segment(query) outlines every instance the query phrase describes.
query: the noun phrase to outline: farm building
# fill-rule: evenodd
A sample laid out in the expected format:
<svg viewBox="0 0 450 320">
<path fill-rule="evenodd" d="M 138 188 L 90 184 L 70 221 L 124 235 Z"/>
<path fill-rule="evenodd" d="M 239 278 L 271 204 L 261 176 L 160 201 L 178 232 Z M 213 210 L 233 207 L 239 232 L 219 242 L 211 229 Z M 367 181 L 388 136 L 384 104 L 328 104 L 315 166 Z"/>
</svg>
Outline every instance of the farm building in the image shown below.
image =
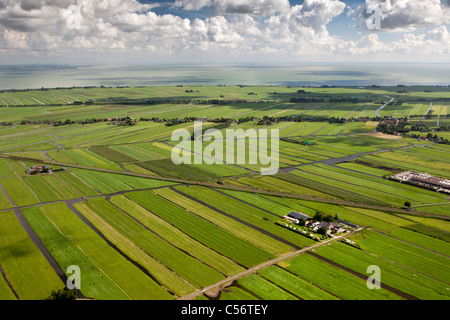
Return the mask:
<svg viewBox="0 0 450 320">
<path fill-rule="evenodd" d="M 405 182 L 417 185 L 438 191 L 447 192 L 445 193 L 450 193 L 450 179 L 444 179 L 439 177 L 433 176 L 427 173 L 419 173 L 410 171 L 406 171 L 395 175 L 391 177 L 396 180 L 401 182 Z"/>
<path fill-rule="evenodd" d="M 306 221 L 307 220 L 311 219 L 308 215 L 298 212 L 292 211 L 286 216 L 285 217 L 285 218 L 294 222 L 298 224 L 298 222 L 302 219 Z"/>
</svg>

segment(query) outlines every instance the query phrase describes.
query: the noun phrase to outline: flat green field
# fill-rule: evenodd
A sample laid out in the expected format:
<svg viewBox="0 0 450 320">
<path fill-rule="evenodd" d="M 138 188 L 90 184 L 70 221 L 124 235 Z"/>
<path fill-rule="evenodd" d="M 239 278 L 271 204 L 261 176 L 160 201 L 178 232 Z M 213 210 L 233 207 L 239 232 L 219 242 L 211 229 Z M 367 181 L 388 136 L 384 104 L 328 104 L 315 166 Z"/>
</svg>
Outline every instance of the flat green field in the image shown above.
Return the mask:
<svg viewBox="0 0 450 320">
<path fill-rule="evenodd" d="M 312 255 L 305 254 L 286 261 L 286 269 L 291 272 L 329 292 L 341 299 L 356 300 L 396 300 L 403 298 L 382 288 L 378 290 L 367 290 L 366 281 L 333 265 L 325 263 Z"/>
<path fill-rule="evenodd" d="M 0 300 L 44 299 L 65 285 L 58 274 L 61 270 L 68 276 L 68 266 L 81 267 L 81 294 L 88 298 L 103 300 L 174 300 L 193 294 L 197 300 L 398 300 L 406 299 L 449 300 L 450 218 L 449 195 L 386 179 L 393 174 L 407 169 L 450 179 L 450 147 L 445 140 L 419 139 L 381 134 L 379 124 L 388 126 L 401 116 L 408 120 L 405 129 L 425 137 L 434 128 L 433 134 L 449 139 L 447 114 L 450 89 L 445 86 L 409 86 L 403 93 L 396 87 L 377 87 L 213 86 L 174 86 L 54 89 L 0 92 Z M 364 228 L 348 235 L 351 241 L 337 241 L 310 249 L 293 258 L 270 265 L 206 292 L 200 290 L 283 255 L 318 244 L 319 239 L 311 239 L 279 224 L 292 210 L 314 217 L 318 211 Z M 238 144 L 222 154 L 233 156 L 234 163 L 216 164 L 174 164 L 172 152 L 182 134 L 177 129 L 187 129 L 186 158 L 193 159 L 195 154 L 209 152 L 205 160 L 219 160 L 221 153 L 211 147 L 213 141 L 224 147 L 231 141 L 225 134 L 230 130 L 242 130 Z M 382 290 L 368 290 L 366 283 L 370 264 L 381 267 Z M 216 127 L 222 136 L 204 133 L 201 148 L 195 149 L 194 121 L 202 121 L 203 131 Z M 49 164 L 54 169 L 51 174 L 28 175 L 25 171 L 32 166 Z M 276 175 L 262 175 L 260 170 L 276 157 L 279 161 L 279 169 Z M 268 137 L 280 136 L 279 149 L 258 137 L 267 130 Z M 412 210 L 405 210 L 406 202 L 411 202 Z M 256 162 L 249 162 L 250 156 L 256 156 Z M 303 317 L 301 305 L 297 314 Z M 47 250 L 53 258 L 47 260 Z"/>
<path fill-rule="evenodd" d="M 274 254 L 280 254 L 289 250 L 289 246 L 286 245 L 266 235 L 251 227 L 233 219 L 230 217 L 220 214 L 214 210 L 172 190 L 164 188 L 166 189 L 155 190 L 155 193 L 193 213 L 194 214 L 203 218 L 208 221 L 209 221 L 233 234 L 238 237 L 243 239 L 264 250 Z"/>
<path fill-rule="evenodd" d="M 97 265 L 101 266 L 101 268 L 105 273 L 129 298 L 138 300 L 167 299 L 171 297 L 169 293 L 159 286 L 154 280 L 149 277 L 103 240 L 95 231 L 91 229 L 69 209 L 63 204 L 43 206 L 43 211 L 47 216 L 59 229 L 64 234 L 74 241 L 79 248 Z"/>
<path fill-rule="evenodd" d="M 159 235 L 139 222 L 135 220 L 127 214 L 119 209 L 113 206 L 101 198 L 89 200 L 88 204 L 94 211 L 112 226 L 154 258 L 162 263 L 196 287 L 203 287 L 207 285 L 223 279 L 223 275 L 217 271 L 191 256 L 164 239 L 159 237 Z"/>
<path fill-rule="evenodd" d="M 59 265 L 63 271 L 67 270 L 69 266 L 76 265 L 83 271 L 83 281 L 80 289 L 83 294 L 87 297 L 98 299 L 119 300 L 127 300 L 130 298 L 95 264 L 69 236 L 61 232 L 53 222 L 49 219 L 41 208 L 37 207 L 22 210 L 27 221 L 42 241 Z"/>
<path fill-rule="evenodd" d="M 17 206 L 26 206 L 40 203 L 37 197 L 30 187 L 20 178 L 11 178 L 9 179 L 4 179 L 0 182 L 8 194 Z"/>
<path fill-rule="evenodd" d="M 63 288 L 63 283 L 54 270 L 37 247 L 29 237 L 12 211 L 0 212 L 0 223 L 2 230 L 0 233 L 0 265 L 18 298 L 26 300 L 38 300 L 48 298 L 53 290 L 58 290 Z M 11 289 L 6 286 L 4 281 L 1 281 L 4 277 L 0 277 L 0 297 L 5 298 L 14 299 Z"/>
<path fill-rule="evenodd" d="M 300 277 L 286 271 L 286 270 L 276 266 L 271 266 L 271 267 L 264 269 L 259 272 L 259 275 L 263 277 L 287 291 L 292 294 L 304 300 L 337 300 L 337 297 L 336 297 L 306 281 Z"/>
<path fill-rule="evenodd" d="M 154 194 L 147 193 L 134 193 L 127 195 L 130 198 L 146 208 L 158 216 L 173 224 L 192 237 L 203 243 L 207 246 L 242 265 L 249 267 L 260 263 L 273 257 L 274 256 L 231 234 L 201 218 L 197 217 L 173 204 Z"/>
<path fill-rule="evenodd" d="M 314 241 L 312 240 L 275 225 L 274 222 L 278 221 L 279 217 L 253 207 L 249 205 L 233 199 L 217 192 L 206 188 L 202 188 L 195 186 L 188 187 L 176 187 L 176 189 L 188 195 L 227 213 L 228 214 L 269 232 L 278 240 L 283 239 L 288 245 L 295 245 L 301 247 L 314 243 Z"/>
<path fill-rule="evenodd" d="M 176 294 L 180 296 L 193 292 L 196 289 L 160 262 L 150 256 L 142 249 L 109 224 L 85 204 L 79 203 L 74 205 L 75 209 L 79 212 L 86 218 L 110 241 L 128 256 L 138 263 L 149 272 L 149 273 L 159 284 L 164 286 Z"/>
<path fill-rule="evenodd" d="M 282 289 L 271 282 L 255 274 L 246 277 L 238 280 L 238 284 L 255 296 L 262 300 L 299 300 L 295 296 Z"/>
<path fill-rule="evenodd" d="M 213 251 L 214 247 L 205 242 L 205 245 L 195 240 L 158 216 L 158 211 L 154 210 L 155 214 L 148 211 L 141 206 L 125 197 L 126 196 L 116 196 L 111 198 L 111 203 L 123 210 L 149 228 L 151 228 L 159 235 L 177 247 L 189 253 L 209 265 L 214 265 L 217 270 L 227 275 L 235 274 L 244 269 L 242 268 L 229 259 L 217 253 L 219 250 Z M 157 205 L 154 201 L 153 205 Z"/>
<path fill-rule="evenodd" d="M 362 274 L 366 274 L 368 267 L 372 265 L 378 265 L 382 271 L 382 282 L 405 293 L 420 299 L 431 300 L 450 299 L 450 294 L 443 283 L 411 270 L 398 264 L 389 261 L 364 251 L 354 248 L 341 242 L 337 242 L 332 244 L 334 245 L 319 248 L 316 253 L 335 262 Z"/>
<path fill-rule="evenodd" d="M 357 241 L 363 249 L 402 265 L 406 265 L 416 271 L 438 280 L 448 282 L 450 275 L 446 270 L 448 270 L 448 257 L 443 256 L 415 246 L 411 244 L 399 241 L 395 239 L 376 232 L 366 230 L 368 231 L 364 231 L 364 239 Z"/>
<path fill-rule="evenodd" d="M 76 177 L 101 193 L 105 194 L 109 194 L 121 191 L 128 191 L 136 189 L 147 189 L 173 185 L 173 183 L 145 178 L 135 177 L 118 174 L 114 174 L 95 171 L 78 169 L 72 168 L 71 170 Z"/>
</svg>

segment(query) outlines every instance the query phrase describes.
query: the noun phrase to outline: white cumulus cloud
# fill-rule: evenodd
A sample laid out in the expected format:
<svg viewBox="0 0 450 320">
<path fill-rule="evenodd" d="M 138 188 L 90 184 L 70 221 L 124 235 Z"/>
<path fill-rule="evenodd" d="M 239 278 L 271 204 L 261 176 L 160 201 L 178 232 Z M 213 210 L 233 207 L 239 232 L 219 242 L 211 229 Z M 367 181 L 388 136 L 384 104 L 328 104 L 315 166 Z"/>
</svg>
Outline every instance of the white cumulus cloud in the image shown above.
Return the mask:
<svg viewBox="0 0 450 320">
<path fill-rule="evenodd" d="M 289 0 L 177 0 L 174 5 L 176 7 L 180 7 L 186 10 L 199 10 L 205 7 L 212 7 L 217 15 L 230 14 L 240 14 L 263 15 L 275 14 L 281 12 L 285 12 L 289 10 L 290 6 Z"/>
</svg>

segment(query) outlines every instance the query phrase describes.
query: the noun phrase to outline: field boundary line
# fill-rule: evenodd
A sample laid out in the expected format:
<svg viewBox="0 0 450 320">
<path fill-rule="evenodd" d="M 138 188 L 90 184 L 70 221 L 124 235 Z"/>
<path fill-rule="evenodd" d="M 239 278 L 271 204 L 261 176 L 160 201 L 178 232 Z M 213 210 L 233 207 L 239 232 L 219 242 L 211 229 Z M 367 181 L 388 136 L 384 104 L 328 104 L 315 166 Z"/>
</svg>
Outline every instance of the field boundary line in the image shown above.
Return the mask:
<svg viewBox="0 0 450 320">
<path fill-rule="evenodd" d="M 405 241 L 407 240 L 400 239 L 388 234 L 372 228 L 367 228 L 372 231 L 388 237 L 407 244 L 421 249 L 444 257 L 450 259 L 450 256 L 444 254 L 430 249 L 411 242 Z"/>
<path fill-rule="evenodd" d="M 3 268 L 1 264 L 0 265 L 0 273 L 5 281 L 7 285 L 10 289 L 16 298 L 17 300 L 21 300 L 21 299 L 15 290 L 11 283 L 7 277 L 6 273 Z"/>
</svg>

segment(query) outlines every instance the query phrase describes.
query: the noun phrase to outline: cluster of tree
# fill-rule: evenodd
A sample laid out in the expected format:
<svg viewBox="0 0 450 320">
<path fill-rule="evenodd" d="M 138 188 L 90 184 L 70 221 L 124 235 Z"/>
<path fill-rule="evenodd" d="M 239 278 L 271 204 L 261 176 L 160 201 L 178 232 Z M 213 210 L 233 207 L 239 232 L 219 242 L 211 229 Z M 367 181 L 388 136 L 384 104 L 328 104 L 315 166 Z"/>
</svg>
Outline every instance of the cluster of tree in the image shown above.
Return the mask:
<svg viewBox="0 0 450 320">
<path fill-rule="evenodd" d="M 424 136 L 416 133 L 412 134 L 407 134 L 411 131 L 418 131 L 422 133 L 427 133 L 425 138 L 432 142 L 444 144 L 450 144 L 449 140 L 446 138 L 440 137 L 436 134 L 433 135 L 432 130 L 423 124 L 414 124 L 409 127 L 406 127 L 407 123 L 408 123 L 407 118 L 399 118 L 397 122 L 394 118 L 392 122 L 384 123 L 379 123 L 377 127 L 377 131 L 380 132 L 391 135 L 397 134 L 399 133 L 406 137 L 414 138 L 415 139 L 424 138 Z M 448 131 L 448 127 L 442 126 L 436 131 Z"/>
<path fill-rule="evenodd" d="M 433 110 L 430 109 L 424 116 L 425 119 L 431 119 L 433 116 Z"/>
<path fill-rule="evenodd" d="M 185 118 L 179 118 L 168 120 L 170 119 L 165 120 L 167 119 L 162 120 L 164 121 L 166 126 L 174 126 L 185 123 L 190 122 L 196 121 L 197 119 L 198 118 L 187 117 Z"/>
<path fill-rule="evenodd" d="M 136 125 L 137 121 L 137 120 L 132 119 L 128 116 L 124 118 L 114 118 L 110 120 L 116 125 L 119 126 L 132 126 Z"/>
<path fill-rule="evenodd" d="M 40 91 L 59 90 L 63 90 L 82 89 L 89 89 L 98 88 L 95 86 L 87 86 L 81 87 L 73 86 L 71 87 L 62 87 L 50 88 L 52 89 L 42 87 L 39 89 L 32 89 L 28 88 L 24 89 L 6 89 L 0 90 L 0 93 L 10 92 L 14 93 L 15 92 L 21 92 Z M 100 86 L 103 88 L 104 88 L 104 86 Z"/>
<path fill-rule="evenodd" d="M 344 118 L 338 118 L 333 116 L 329 118 L 328 117 L 328 122 L 331 123 L 345 123 L 346 121 L 346 119 Z"/>
<path fill-rule="evenodd" d="M 75 290 L 68 289 L 66 286 L 64 289 L 61 289 L 57 291 L 52 291 L 51 295 L 47 298 L 44 300 L 54 300 L 58 301 L 65 300 L 74 300 L 77 298 L 77 294 Z"/>
<path fill-rule="evenodd" d="M 293 103 L 309 102 L 314 103 L 321 102 L 325 102 L 325 99 L 323 98 L 319 98 L 301 97 L 298 97 L 290 99 L 290 102 Z"/>
<path fill-rule="evenodd" d="M 247 103 L 247 100 L 238 99 L 234 100 L 214 99 L 192 99 L 185 97 L 175 97 L 173 98 L 160 98 L 138 99 L 115 99 L 114 101 L 108 100 L 96 100 L 96 104 L 117 104 L 121 105 L 125 104 L 132 105 L 148 105 L 171 104 L 183 104 L 218 105 L 222 105 L 240 103 Z"/>
<path fill-rule="evenodd" d="M 335 217 L 329 214 L 326 214 L 320 211 L 316 211 L 316 212 L 313 218 L 312 219 L 313 221 L 317 221 L 332 222 L 336 220 Z"/>
<path fill-rule="evenodd" d="M 411 131 L 412 131 L 429 132 L 430 130 L 427 126 L 423 124 L 418 123 L 416 124 L 411 125 L 410 130 Z"/>
<path fill-rule="evenodd" d="M 273 117 L 265 116 L 261 119 L 257 119 L 259 125 L 266 125 L 274 123 L 283 122 L 319 122 L 340 123 L 344 123 L 349 121 L 354 122 L 380 121 L 381 119 L 380 117 L 366 118 L 356 118 L 352 117 L 347 119 L 345 118 L 322 116 L 299 115 L 297 116 L 291 116 Z M 253 117 L 251 121 L 256 121 Z"/>
<path fill-rule="evenodd" d="M 8 107 L 12 108 L 12 107 L 16 108 L 15 107 L 25 108 L 30 107 L 40 107 L 43 105 L 41 104 L 31 104 L 27 105 L 8 105 Z M 66 106 L 65 104 L 45 104 L 45 106 L 53 107 Z M 7 107 L 3 105 L 2 105 L 1 107 Z"/>
<path fill-rule="evenodd" d="M 439 116 L 438 114 L 433 114 L 432 110 L 431 110 L 425 115 L 410 115 L 409 117 L 414 119 L 417 118 L 424 118 L 425 116 L 425 119 L 436 118 L 440 117 Z M 444 115 L 441 117 L 445 117 Z"/>
<path fill-rule="evenodd" d="M 168 119 L 164 118 L 163 119 L 157 118 L 150 118 L 152 119 L 141 118 L 140 121 L 148 121 L 161 122 L 165 122 L 167 127 L 168 126 L 172 126 L 185 123 L 192 122 L 200 120 L 208 122 L 219 123 L 223 123 L 234 122 L 237 120 L 222 117 L 220 118 L 214 118 L 210 119 L 194 117 L 185 117 L 183 118 Z"/>
<path fill-rule="evenodd" d="M 445 102 L 446 102 L 450 101 L 450 98 L 441 97 L 437 98 L 437 97 L 430 98 L 424 97 L 419 97 L 413 96 L 408 100 L 416 102 L 426 102 L 430 103 L 438 101 Z M 403 96 L 404 99 L 407 96 Z"/>
<path fill-rule="evenodd" d="M 387 134 L 392 135 L 399 133 L 400 133 L 404 134 L 409 132 L 410 130 L 407 128 L 405 128 L 405 123 L 400 123 L 396 125 L 394 125 L 386 123 L 379 123 L 377 127 L 377 131 L 380 132 Z"/>
<path fill-rule="evenodd" d="M 367 103 L 372 102 L 371 100 L 367 99 L 363 99 L 348 97 L 338 97 L 340 98 L 334 97 L 336 98 L 329 98 L 329 102 L 339 102 L 356 103 Z"/>
<path fill-rule="evenodd" d="M 237 122 L 239 124 L 248 122 L 257 120 L 258 119 L 254 117 L 250 117 L 248 116 L 244 118 L 239 118 Z"/>
<path fill-rule="evenodd" d="M 54 127 L 73 124 L 79 124 L 83 125 L 88 124 L 104 122 L 121 122 L 128 123 L 134 121 L 130 117 L 126 116 L 128 117 L 118 118 L 94 118 L 82 120 L 72 120 L 68 119 L 64 121 L 58 120 L 46 119 L 48 120 L 23 120 L 20 125 L 33 125 L 42 124 L 56 126 Z"/>
<path fill-rule="evenodd" d="M 202 135 L 204 135 L 207 130 L 213 129 L 220 130 L 230 127 L 232 122 L 234 122 L 230 119 L 229 119 L 230 121 L 220 123 L 211 127 L 202 128 L 201 136 Z M 191 136 L 191 140 L 194 141 L 195 141 L 195 132 L 192 132 Z M 224 182 L 220 183 L 218 184 L 224 184 L 222 183 Z"/>
<path fill-rule="evenodd" d="M 139 121 L 146 122 L 157 122 L 162 123 L 160 122 L 165 122 L 165 120 L 158 117 L 146 118 L 141 117 L 139 120 Z"/>
<path fill-rule="evenodd" d="M 450 144 L 450 141 L 446 138 L 440 137 L 435 134 L 433 135 L 430 131 L 425 137 L 427 139 L 430 141 L 437 143 L 444 144 Z M 424 136 L 419 134 L 407 134 L 404 136 L 412 138 L 417 139 L 423 138 Z"/>
</svg>

